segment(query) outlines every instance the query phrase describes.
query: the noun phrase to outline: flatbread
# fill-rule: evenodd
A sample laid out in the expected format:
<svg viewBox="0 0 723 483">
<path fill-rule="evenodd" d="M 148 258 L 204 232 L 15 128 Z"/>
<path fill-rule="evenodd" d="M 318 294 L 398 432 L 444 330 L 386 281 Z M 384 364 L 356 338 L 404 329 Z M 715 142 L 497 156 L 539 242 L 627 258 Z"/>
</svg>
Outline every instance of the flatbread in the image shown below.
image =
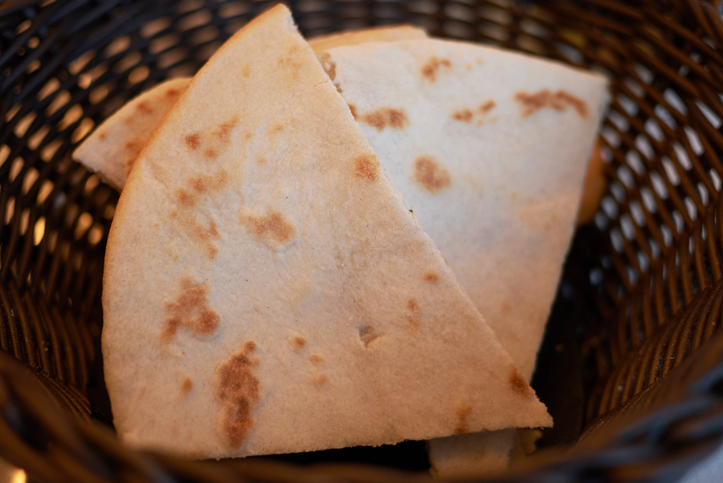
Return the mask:
<svg viewBox="0 0 723 483">
<path fill-rule="evenodd" d="M 189 78 L 180 78 L 164 82 L 132 99 L 103 123 L 74 151 L 73 157 L 93 171 L 98 173 L 101 178 L 116 189 L 121 190 L 136 159 L 160 121 L 189 83 Z"/>
<path fill-rule="evenodd" d="M 391 42 L 395 41 L 427 38 L 427 34 L 424 29 L 405 24 L 391 26 L 377 27 L 363 29 L 351 31 L 347 31 L 316 37 L 309 40 L 309 44 L 315 52 L 319 53 L 335 47 L 358 45 L 363 43 L 375 41 Z"/>
<path fill-rule="evenodd" d="M 394 184 L 449 263 L 460 282 L 527 379 L 532 376 L 537 353 L 575 223 L 586 165 L 608 98 L 606 78 L 537 58 L 479 45 L 426 38 L 387 44 L 370 43 L 326 50 L 319 57 L 351 109 Z M 464 445 L 453 444 L 467 454 L 499 453 L 499 438 L 491 434 L 465 438 Z M 435 446 L 450 444 L 453 439 L 430 441 L 432 463 L 442 465 L 455 450 Z M 435 454 L 445 456 L 437 462 Z"/>
<path fill-rule="evenodd" d="M 393 187 L 346 105 L 296 28 L 287 9 L 279 5 L 241 29 L 202 68 L 166 116 L 138 158 L 119 200 L 106 251 L 103 298 L 104 324 L 102 338 L 105 375 L 118 435 L 128 444 L 201 458 L 296 452 L 357 445 L 377 445 L 485 429 L 551 425 L 551 419 L 459 285 L 452 272 Z"/>
<path fill-rule="evenodd" d="M 135 160 L 164 116 L 187 86 L 191 78 L 183 77 L 164 82 L 144 92 L 124 105 L 121 109 L 107 119 L 77 148 L 73 155 L 75 159 L 100 175 L 103 180 L 118 190 L 122 190 Z M 309 45 L 316 51 L 320 52 L 328 48 L 345 45 L 354 45 L 369 41 L 389 41 L 422 38 L 426 37 L 425 30 L 407 25 L 395 25 L 338 33 L 309 39 Z"/>
</svg>

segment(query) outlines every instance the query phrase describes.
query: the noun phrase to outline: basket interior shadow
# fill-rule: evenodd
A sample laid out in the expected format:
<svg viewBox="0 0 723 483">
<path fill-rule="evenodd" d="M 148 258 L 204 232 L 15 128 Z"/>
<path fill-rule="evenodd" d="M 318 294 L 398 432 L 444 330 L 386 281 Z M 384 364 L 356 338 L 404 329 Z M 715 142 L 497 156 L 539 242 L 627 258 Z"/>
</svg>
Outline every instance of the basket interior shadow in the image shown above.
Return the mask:
<svg viewBox="0 0 723 483">
<path fill-rule="evenodd" d="M 554 429 L 545 433 L 541 445 L 551 447 L 580 439 L 579 443 L 542 451 L 506 480 L 528 481 L 602 474 L 622 480 L 668 480 L 714 449 L 723 438 L 721 402 L 723 395 L 723 341 L 719 336 L 723 264 L 721 218 L 723 86 L 723 24 L 714 4 L 704 0 L 635 1 L 610 0 L 352 1 L 298 0 L 288 2 L 303 34 L 307 37 L 339 30 L 398 23 L 418 24 L 436 36 L 491 43 L 607 73 L 612 78 L 613 101 L 601 133 L 608 188 L 594 222 L 578 231 L 567 261 L 533 385 L 557 422 Z M 0 274 L 0 455 L 44 481 L 94 481 L 110 479 L 221 481 L 240 476 L 267 481 L 298 481 L 317 478 L 366 481 L 420 478 L 416 475 L 365 466 L 331 466 L 330 461 L 367 463 L 418 471 L 427 466 L 422 442 L 377 449 L 358 449 L 265 459 L 211 463 L 187 462 L 161 455 L 133 452 L 119 444 L 108 427 L 111 417 L 104 388 L 99 343 L 102 320 L 100 300 L 104 249 L 119 194 L 69 157 L 73 149 L 91 130 L 129 99 L 167 78 L 192 75 L 229 36 L 276 1 L 42 1 L 24 0 L 0 6 Z"/>
</svg>

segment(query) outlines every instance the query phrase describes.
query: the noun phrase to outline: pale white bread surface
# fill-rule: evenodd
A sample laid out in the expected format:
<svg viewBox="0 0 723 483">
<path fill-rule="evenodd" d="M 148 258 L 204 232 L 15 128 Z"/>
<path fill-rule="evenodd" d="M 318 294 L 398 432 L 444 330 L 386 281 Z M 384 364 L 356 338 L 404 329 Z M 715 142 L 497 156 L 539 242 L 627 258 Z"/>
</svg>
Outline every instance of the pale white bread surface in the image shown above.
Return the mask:
<svg viewBox="0 0 723 483">
<path fill-rule="evenodd" d="M 465 434 L 433 439 L 428 442 L 428 453 L 430 460 L 433 464 L 431 471 L 432 475 L 441 479 L 456 479 L 487 476 L 504 472 L 507 468 L 515 435 L 516 429 L 510 428 L 502 430 Z"/>
<path fill-rule="evenodd" d="M 526 378 L 532 377 L 537 352 L 575 224 L 585 169 L 603 111 L 608 101 L 607 82 L 602 76 L 571 69 L 559 64 L 483 46 L 428 39 L 382 45 L 373 43 L 327 50 L 320 56 L 394 183 L 421 224 L 445 256 L 459 280 Z M 429 444 L 431 462 L 440 470 L 495 468 L 504 461 L 512 444 L 491 434 L 467 435 L 460 444 L 455 437 L 433 440 Z M 548 106 L 535 110 L 535 99 Z"/>
<path fill-rule="evenodd" d="M 316 53 L 321 52 L 335 47 L 356 45 L 372 41 L 393 42 L 393 41 L 419 39 L 428 37 L 425 30 L 421 28 L 404 24 L 380 27 L 375 27 L 320 36 L 309 39 L 309 44 Z"/>
<path fill-rule="evenodd" d="M 327 50 L 325 68 L 334 70 L 334 80 L 359 121 L 363 131 L 398 190 L 453 269 L 459 281 L 484 316 L 525 377 L 531 378 L 539 345 L 573 230 L 586 166 L 607 100 L 607 80 L 602 76 L 533 57 L 479 45 L 435 39 L 422 39 L 387 43 L 370 43 Z M 547 101 L 560 103 L 560 110 L 545 106 L 534 110 L 535 96 L 543 91 L 551 95 Z M 520 96 L 534 97 L 525 104 Z M 573 106 L 579 101 L 582 114 Z"/>
<path fill-rule="evenodd" d="M 74 158 L 97 173 L 112 186 L 120 191 L 124 186 L 133 164 L 160 121 L 186 87 L 191 78 L 177 78 L 160 84 L 144 92 L 130 101 L 100 125 L 74 152 Z M 394 25 L 326 35 L 309 40 L 309 45 L 316 51 L 320 52 L 328 48 L 346 45 L 354 45 L 369 41 L 390 41 L 423 38 L 427 36 L 423 29 L 407 25 Z"/>
<path fill-rule="evenodd" d="M 392 185 L 346 105 L 295 28 L 287 8 L 278 6 L 255 20 L 228 41 L 190 83 L 140 155 L 121 196 L 109 238 L 105 264 L 103 351 L 106 380 L 119 437 L 133 446 L 161 449 L 200 458 L 293 452 L 357 445 L 374 445 L 446 435 L 459 431 L 550 425 L 550 417 L 518 371 Z"/>
<path fill-rule="evenodd" d="M 186 87 L 190 79 L 180 78 L 164 82 L 132 99 L 100 125 L 74 152 L 72 157 L 100 175 L 103 179 L 118 190 L 122 189 L 133 164 L 160 121 Z"/>
</svg>

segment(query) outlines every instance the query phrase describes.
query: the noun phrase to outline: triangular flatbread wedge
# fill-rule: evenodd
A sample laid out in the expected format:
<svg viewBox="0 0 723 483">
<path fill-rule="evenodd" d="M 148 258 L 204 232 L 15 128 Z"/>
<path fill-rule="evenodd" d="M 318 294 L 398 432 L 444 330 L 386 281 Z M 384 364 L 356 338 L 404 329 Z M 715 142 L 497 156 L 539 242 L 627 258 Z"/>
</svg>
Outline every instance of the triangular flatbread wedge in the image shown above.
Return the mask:
<svg viewBox="0 0 723 483">
<path fill-rule="evenodd" d="M 219 457 L 292 452 L 357 445 L 376 445 L 485 429 L 550 425 L 551 419 L 458 283 L 452 272 L 393 187 L 342 98 L 295 27 L 288 10 L 279 5 L 241 29 L 202 68 L 166 116 L 138 158 L 120 198 L 110 234 L 105 261 L 103 350 L 106 380 L 118 435 L 129 444 L 181 453 L 193 457 Z"/>
<path fill-rule="evenodd" d="M 189 79 L 181 78 L 164 82 L 130 100 L 98 127 L 73 153 L 73 157 L 92 170 L 99 173 L 101 178 L 116 189 L 122 190 L 133 164 L 153 132 L 167 112 L 187 86 Z"/>
<path fill-rule="evenodd" d="M 574 227 L 586 165 L 608 98 L 606 78 L 533 57 L 478 45 L 434 39 L 421 39 L 384 44 L 374 43 L 329 49 L 319 57 L 344 97 L 393 182 L 426 231 L 445 256 L 459 280 L 526 378 L 530 378 Z M 499 454 L 500 438 L 490 434 L 465 438 L 464 446 L 452 438 L 430 441 L 432 463 L 451 461 L 450 469 L 462 464 L 445 445 L 463 446 L 468 454 L 483 454 L 490 449 Z"/>
<path fill-rule="evenodd" d="M 191 78 L 177 78 L 160 84 L 144 92 L 130 101 L 101 124 L 74 152 L 74 158 L 92 170 L 99 173 L 102 179 L 118 190 L 122 190 L 135 160 L 164 116 L 187 86 Z M 404 40 L 427 37 L 423 29 L 406 25 L 394 25 L 339 33 L 317 37 L 309 40 L 309 44 L 315 51 L 320 52 L 332 47 L 347 45 L 354 45 L 370 41 L 387 41 Z"/>
</svg>

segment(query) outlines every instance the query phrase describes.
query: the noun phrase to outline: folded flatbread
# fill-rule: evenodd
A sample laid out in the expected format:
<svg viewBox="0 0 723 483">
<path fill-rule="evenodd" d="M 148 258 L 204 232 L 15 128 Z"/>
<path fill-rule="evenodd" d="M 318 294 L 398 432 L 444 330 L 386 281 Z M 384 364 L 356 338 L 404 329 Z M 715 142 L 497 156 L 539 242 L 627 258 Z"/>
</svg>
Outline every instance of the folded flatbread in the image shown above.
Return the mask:
<svg viewBox="0 0 723 483">
<path fill-rule="evenodd" d="M 144 92 L 130 101 L 101 124 L 73 153 L 74 158 L 98 174 L 105 181 L 118 190 L 122 190 L 133 164 L 161 120 L 187 86 L 190 78 L 185 77 L 166 81 Z M 423 38 L 427 36 L 423 29 L 407 25 L 393 25 L 345 32 L 322 36 L 309 40 L 309 45 L 318 53 L 330 48 L 345 45 L 354 45 L 370 41 L 391 41 Z"/>
<path fill-rule="evenodd" d="M 330 49 L 319 55 L 323 65 L 337 86 L 393 182 L 420 223 L 444 255 L 459 280 L 526 378 L 530 378 L 574 227 L 586 165 L 608 99 L 607 81 L 603 76 L 573 69 L 561 64 L 480 45 L 434 39 L 422 39 L 383 44 L 371 43 Z M 452 444 L 470 454 L 482 454 L 487 447 L 497 454 L 500 440 L 511 441 L 510 435 L 493 434 L 451 443 L 455 438 L 430 442 L 430 456 L 439 473 L 445 459 L 460 468 L 456 453 L 438 445 Z"/>
<path fill-rule="evenodd" d="M 277 6 L 241 29 L 200 70 L 160 124 L 138 158 L 120 198 L 110 235 L 105 259 L 103 351 L 106 380 L 118 435 L 129 444 L 202 458 L 295 452 L 356 445 L 376 445 L 485 429 L 551 425 L 551 419 L 458 283 L 449 267 L 395 190 L 350 112 L 283 6 Z"/>
</svg>

